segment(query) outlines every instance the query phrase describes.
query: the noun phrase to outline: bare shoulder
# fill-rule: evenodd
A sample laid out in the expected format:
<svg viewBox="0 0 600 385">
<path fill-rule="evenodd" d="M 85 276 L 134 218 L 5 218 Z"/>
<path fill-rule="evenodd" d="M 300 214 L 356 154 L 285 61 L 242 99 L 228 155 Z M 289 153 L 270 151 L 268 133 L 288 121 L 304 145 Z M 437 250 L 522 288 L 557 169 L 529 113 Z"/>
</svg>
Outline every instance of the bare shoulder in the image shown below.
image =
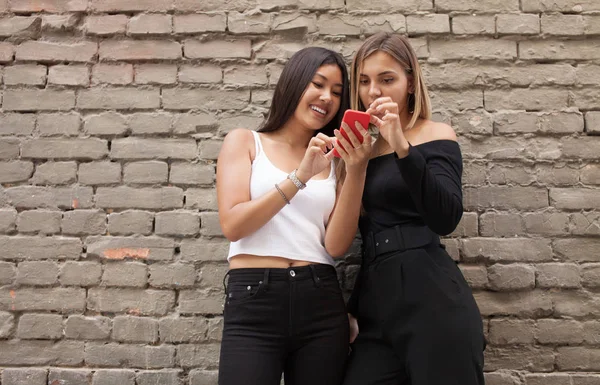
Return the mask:
<svg viewBox="0 0 600 385">
<path fill-rule="evenodd" d="M 254 139 L 253 140 L 253 135 L 251 130 L 244 128 L 236 128 L 231 131 L 227 134 L 225 138 L 225 142 L 236 143 L 253 143 Z"/>
<path fill-rule="evenodd" d="M 457 141 L 457 137 L 455 132 L 453 128 L 449 125 L 445 123 L 428 120 L 423 125 L 423 132 L 427 138 L 426 142 L 427 141 L 442 140 L 448 140 Z"/>
<path fill-rule="evenodd" d="M 222 147 L 222 152 L 232 153 L 241 153 L 245 152 L 251 155 L 251 158 L 254 158 L 254 152 L 255 147 L 254 142 L 254 138 L 251 130 L 244 128 L 236 128 L 228 133 L 225 138 Z"/>
</svg>

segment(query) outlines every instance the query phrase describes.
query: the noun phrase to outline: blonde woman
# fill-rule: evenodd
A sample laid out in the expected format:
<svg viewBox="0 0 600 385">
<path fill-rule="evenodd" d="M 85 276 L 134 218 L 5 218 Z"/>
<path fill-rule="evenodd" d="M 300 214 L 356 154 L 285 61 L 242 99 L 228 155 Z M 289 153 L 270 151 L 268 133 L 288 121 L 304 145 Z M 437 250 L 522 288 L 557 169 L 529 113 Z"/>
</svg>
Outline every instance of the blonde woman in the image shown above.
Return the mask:
<svg viewBox="0 0 600 385">
<path fill-rule="evenodd" d="M 463 212 L 461 187 L 462 157 L 453 129 L 448 125 L 432 121 L 429 97 L 415 53 L 405 37 L 383 33 L 368 38 L 357 52 L 352 65 L 351 78 L 352 108 L 371 113 L 371 122 L 379 131 L 367 169 L 359 226 L 363 241 L 363 262 L 349 305 L 352 351 L 344 385 L 394 384 L 427 385 L 468 385 L 483 384 L 483 351 L 485 347 L 481 317 L 469 287 L 458 268 L 441 243 L 439 236 L 451 233 L 459 223 Z"/>
</svg>

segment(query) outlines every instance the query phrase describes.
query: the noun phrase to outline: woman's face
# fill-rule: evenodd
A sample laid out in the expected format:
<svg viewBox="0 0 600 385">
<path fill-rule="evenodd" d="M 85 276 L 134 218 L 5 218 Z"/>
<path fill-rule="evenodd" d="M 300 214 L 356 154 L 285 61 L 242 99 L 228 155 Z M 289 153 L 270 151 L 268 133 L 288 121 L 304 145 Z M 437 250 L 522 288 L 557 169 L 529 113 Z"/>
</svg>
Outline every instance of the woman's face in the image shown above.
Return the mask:
<svg viewBox="0 0 600 385">
<path fill-rule="evenodd" d="M 293 118 L 304 127 L 314 130 L 319 130 L 329 123 L 338 112 L 341 102 L 341 97 L 343 88 L 342 79 L 342 73 L 339 67 L 334 64 L 328 64 L 319 67 L 303 94 L 297 107 L 294 113 Z"/>
<path fill-rule="evenodd" d="M 362 103 L 365 108 L 369 108 L 370 104 L 378 98 L 383 97 L 390 97 L 394 102 L 398 104 L 400 115 L 407 107 L 407 102 L 409 91 L 413 93 L 412 77 L 407 76 L 404 67 L 397 61 L 393 57 L 382 51 L 377 51 L 365 59 L 362 64 L 362 69 L 359 75 L 359 96 Z"/>
</svg>

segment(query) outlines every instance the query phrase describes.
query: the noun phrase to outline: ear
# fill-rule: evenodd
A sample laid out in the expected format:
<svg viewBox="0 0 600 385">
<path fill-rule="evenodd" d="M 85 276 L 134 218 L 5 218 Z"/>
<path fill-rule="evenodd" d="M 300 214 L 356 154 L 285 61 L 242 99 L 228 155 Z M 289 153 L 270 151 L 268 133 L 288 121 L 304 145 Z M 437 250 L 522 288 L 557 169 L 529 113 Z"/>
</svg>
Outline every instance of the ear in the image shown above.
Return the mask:
<svg viewBox="0 0 600 385">
<path fill-rule="evenodd" d="M 411 75 L 409 75 L 408 78 L 408 93 L 410 94 L 414 94 L 415 92 L 415 86 L 414 77 Z"/>
</svg>

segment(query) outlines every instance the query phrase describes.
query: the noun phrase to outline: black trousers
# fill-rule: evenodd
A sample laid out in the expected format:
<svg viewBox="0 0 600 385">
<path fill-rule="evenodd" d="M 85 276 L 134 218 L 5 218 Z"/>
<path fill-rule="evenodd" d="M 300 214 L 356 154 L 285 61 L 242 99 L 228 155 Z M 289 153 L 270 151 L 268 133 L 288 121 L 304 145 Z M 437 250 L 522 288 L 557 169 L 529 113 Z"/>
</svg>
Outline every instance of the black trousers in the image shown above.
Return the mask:
<svg viewBox="0 0 600 385">
<path fill-rule="evenodd" d="M 285 385 L 336 385 L 341 383 L 349 350 L 349 330 L 346 310 L 335 269 L 329 265 L 310 265 L 305 267 L 281 269 L 230 269 L 224 315 L 224 328 L 220 354 L 219 385 L 278 385 L 284 372 Z"/>
<path fill-rule="evenodd" d="M 363 266 L 358 282 L 357 315 L 359 326 L 359 334 L 353 345 L 344 385 L 484 385 L 483 368 L 483 353 L 485 346 L 481 316 L 468 285 L 459 269 L 438 241 L 425 247 L 380 255 L 370 263 Z"/>
</svg>

